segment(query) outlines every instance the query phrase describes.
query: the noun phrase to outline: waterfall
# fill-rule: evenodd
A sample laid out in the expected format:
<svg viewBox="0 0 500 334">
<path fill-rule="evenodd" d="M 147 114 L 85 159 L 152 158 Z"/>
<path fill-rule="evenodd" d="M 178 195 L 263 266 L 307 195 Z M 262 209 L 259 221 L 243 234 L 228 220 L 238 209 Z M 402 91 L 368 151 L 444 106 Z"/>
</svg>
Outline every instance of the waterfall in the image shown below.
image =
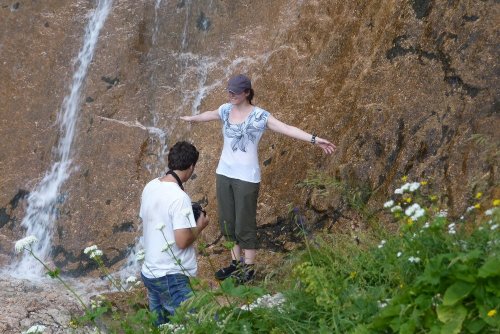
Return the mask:
<svg viewBox="0 0 500 334">
<path fill-rule="evenodd" d="M 27 201 L 28 205 L 26 214 L 22 221 L 22 226 L 26 228 L 26 234 L 35 236 L 40 241 L 33 245 L 33 252 L 42 260 L 46 260 L 50 254 L 54 224 L 57 217 L 57 205 L 65 199 L 59 192 L 62 185 L 69 177 L 71 172 L 71 147 L 73 142 L 79 110 L 81 92 L 88 69 L 93 56 L 96 44 L 101 30 L 111 8 L 112 0 L 99 0 L 86 28 L 82 46 L 77 57 L 75 64 L 76 69 L 73 76 L 69 94 L 65 96 L 58 117 L 60 137 L 56 152 L 56 161 L 40 182 L 30 194 Z M 11 275 L 20 278 L 38 278 L 42 276 L 43 267 L 25 251 L 21 260 L 11 269 Z"/>
<path fill-rule="evenodd" d="M 186 9 L 186 15 L 185 22 L 182 35 L 181 44 L 181 50 L 183 50 L 184 51 L 187 47 L 187 42 L 188 28 L 190 12 L 191 1 L 189 0 L 188 0 L 186 4 L 185 3 Z"/>
<path fill-rule="evenodd" d="M 175 110 L 173 115 L 178 116 L 190 109 L 192 115 L 198 114 L 200 106 L 203 100 L 208 93 L 225 84 L 226 79 L 222 79 L 209 84 L 207 83 L 209 74 L 219 66 L 219 59 L 212 57 L 197 55 L 190 52 L 176 52 L 170 51 L 169 55 L 178 62 L 182 69 L 182 73 L 178 79 L 178 88 L 182 93 L 182 99 Z M 142 126 L 152 137 L 159 141 L 158 159 L 154 165 L 150 166 L 146 166 L 149 172 L 157 177 L 159 173 L 162 173 L 165 166 L 165 157 L 168 148 L 166 143 L 168 131 L 161 128 L 159 124 L 159 115 L 156 109 L 156 94 L 158 86 L 157 79 L 157 71 L 153 71 L 150 77 L 152 109 L 152 126 Z M 141 264 L 136 258 L 136 254 L 143 248 L 142 231 L 142 224 L 140 224 L 137 237 L 135 241 L 135 245 L 128 250 L 128 255 L 125 263 L 117 274 L 123 280 L 132 275 L 137 275 L 140 270 Z M 159 14 L 160 6 L 166 6 L 169 2 L 162 4 L 162 0 L 155 0 L 154 13 L 154 23 L 152 29 L 152 49 L 148 55 L 151 62 L 156 63 L 154 51 L 158 46 L 158 41 L 160 18 Z M 188 28 L 192 5 L 191 1 L 184 2 L 185 18 L 180 44 L 180 49 L 183 50 L 187 48 L 188 44 Z M 212 0 L 208 6 L 212 7 Z M 235 64 L 229 64 L 231 68 Z"/>
<path fill-rule="evenodd" d="M 154 27 L 152 37 L 152 44 L 155 45 L 156 45 L 157 38 L 158 34 L 158 28 L 159 24 L 158 11 L 161 4 L 162 0 L 155 0 L 154 25 Z"/>
</svg>

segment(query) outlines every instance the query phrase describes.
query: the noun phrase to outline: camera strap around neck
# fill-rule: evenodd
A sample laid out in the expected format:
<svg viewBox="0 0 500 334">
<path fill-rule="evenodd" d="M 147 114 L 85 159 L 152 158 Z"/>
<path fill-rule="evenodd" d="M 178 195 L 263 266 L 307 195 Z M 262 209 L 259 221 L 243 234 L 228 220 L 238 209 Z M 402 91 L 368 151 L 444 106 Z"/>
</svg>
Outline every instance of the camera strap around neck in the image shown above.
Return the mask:
<svg viewBox="0 0 500 334">
<path fill-rule="evenodd" d="M 172 175 L 174 177 L 178 184 L 182 191 L 183 190 L 184 192 L 184 188 L 180 179 L 176 173 L 172 170 L 170 170 L 166 172 L 166 175 Z"/>
</svg>

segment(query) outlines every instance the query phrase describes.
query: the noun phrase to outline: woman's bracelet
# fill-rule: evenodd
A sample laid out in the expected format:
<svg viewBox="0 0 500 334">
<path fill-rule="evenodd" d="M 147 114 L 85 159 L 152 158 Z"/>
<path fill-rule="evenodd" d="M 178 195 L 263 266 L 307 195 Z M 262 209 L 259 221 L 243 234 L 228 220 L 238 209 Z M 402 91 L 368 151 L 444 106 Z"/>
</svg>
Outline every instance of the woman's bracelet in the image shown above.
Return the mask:
<svg viewBox="0 0 500 334">
<path fill-rule="evenodd" d="M 313 143 L 313 146 L 316 142 L 316 139 L 317 135 L 313 133 L 310 141 L 312 145 Z"/>
</svg>

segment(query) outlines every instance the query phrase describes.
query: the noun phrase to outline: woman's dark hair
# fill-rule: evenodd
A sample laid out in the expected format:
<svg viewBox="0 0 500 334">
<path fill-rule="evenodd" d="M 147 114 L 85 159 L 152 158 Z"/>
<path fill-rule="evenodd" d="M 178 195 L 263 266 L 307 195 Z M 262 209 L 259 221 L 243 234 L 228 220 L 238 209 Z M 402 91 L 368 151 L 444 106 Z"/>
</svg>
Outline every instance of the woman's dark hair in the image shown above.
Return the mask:
<svg viewBox="0 0 500 334">
<path fill-rule="evenodd" d="M 168 154 L 168 168 L 171 170 L 180 170 L 180 171 L 188 169 L 192 165 L 196 165 L 197 161 L 199 157 L 199 153 L 194 145 L 185 141 L 181 141 L 172 146 Z"/>
<path fill-rule="evenodd" d="M 249 93 L 250 94 L 246 97 L 249 103 L 252 104 L 252 100 L 254 96 L 254 91 L 251 87 L 250 89 L 245 90 L 245 93 Z"/>
</svg>

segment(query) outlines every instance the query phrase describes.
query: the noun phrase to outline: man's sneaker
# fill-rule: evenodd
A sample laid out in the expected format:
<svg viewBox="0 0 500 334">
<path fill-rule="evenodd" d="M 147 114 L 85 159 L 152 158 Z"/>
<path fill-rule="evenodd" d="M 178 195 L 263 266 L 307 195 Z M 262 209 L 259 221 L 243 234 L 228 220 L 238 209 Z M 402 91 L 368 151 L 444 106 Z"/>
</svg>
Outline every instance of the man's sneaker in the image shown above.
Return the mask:
<svg viewBox="0 0 500 334">
<path fill-rule="evenodd" d="M 232 260 L 231 264 L 227 267 L 223 268 L 219 270 L 215 273 L 215 278 L 219 280 L 223 280 L 231 276 L 237 269 L 239 265 L 239 261 L 235 260 Z"/>
<path fill-rule="evenodd" d="M 233 273 L 231 276 L 234 277 L 237 283 L 242 284 L 252 281 L 254 279 L 255 275 L 254 265 L 250 265 L 244 264 L 235 271 Z"/>
</svg>

